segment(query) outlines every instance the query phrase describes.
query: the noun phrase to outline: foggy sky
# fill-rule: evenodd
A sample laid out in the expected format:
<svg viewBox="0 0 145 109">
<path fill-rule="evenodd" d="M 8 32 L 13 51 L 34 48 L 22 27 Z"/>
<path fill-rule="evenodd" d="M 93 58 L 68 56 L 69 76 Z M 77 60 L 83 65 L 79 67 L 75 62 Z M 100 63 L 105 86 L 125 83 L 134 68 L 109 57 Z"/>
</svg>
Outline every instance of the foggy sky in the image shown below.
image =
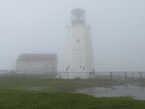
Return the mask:
<svg viewBox="0 0 145 109">
<path fill-rule="evenodd" d="M 62 69 L 63 57 L 63 52 L 65 44 L 66 35 L 65 31 L 67 26 L 70 25 L 71 19 L 71 10 L 75 8 L 81 8 L 85 10 L 86 14 L 86 23 L 91 26 L 91 30 L 93 49 L 96 68 L 96 71 L 145 71 L 145 13 L 145 0 L 60 0 L 1 0 L 0 3 L 0 70 L 9 69 L 14 69 L 16 60 L 21 53 L 57 53 L 59 60 L 59 71 L 63 70 Z"/>
</svg>

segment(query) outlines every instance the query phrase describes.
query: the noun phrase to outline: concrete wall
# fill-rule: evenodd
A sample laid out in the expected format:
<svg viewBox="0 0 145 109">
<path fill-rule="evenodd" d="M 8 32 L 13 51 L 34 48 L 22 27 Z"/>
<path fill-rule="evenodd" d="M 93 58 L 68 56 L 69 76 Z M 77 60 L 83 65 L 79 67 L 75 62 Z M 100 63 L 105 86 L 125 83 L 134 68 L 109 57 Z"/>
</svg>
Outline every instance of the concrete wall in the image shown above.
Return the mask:
<svg viewBox="0 0 145 109">
<path fill-rule="evenodd" d="M 39 73 L 46 72 L 57 72 L 57 62 L 51 61 L 17 61 L 16 64 L 16 71 L 19 72 L 23 72 L 34 73 L 41 72 Z"/>
</svg>

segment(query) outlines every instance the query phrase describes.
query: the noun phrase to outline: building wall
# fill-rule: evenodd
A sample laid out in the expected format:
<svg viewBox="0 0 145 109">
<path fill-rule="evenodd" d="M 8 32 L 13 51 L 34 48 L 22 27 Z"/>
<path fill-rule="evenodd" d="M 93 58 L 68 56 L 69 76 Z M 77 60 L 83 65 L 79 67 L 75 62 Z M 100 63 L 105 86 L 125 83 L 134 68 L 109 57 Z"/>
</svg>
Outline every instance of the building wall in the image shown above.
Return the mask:
<svg viewBox="0 0 145 109">
<path fill-rule="evenodd" d="M 90 72 L 95 71 L 95 69 L 93 57 L 92 44 L 90 31 L 90 27 L 84 24 L 74 24 L 76 25 L 71 25 L 71 26 L 67 28 L 67 34 L 66 43 L 66 47 L 64 51 L 64 60 L 63 71 L 66 72 Z"/>
<path fill-rule="evenodd" d="M 17 61 L 16 64 L 16 71 L 19 72 L 27 72 L 32 73 L 30 72 L 34 73 L 41 72 L 39 73 L 44 72 L 57 72 L 57 62 L 53 61 Z"/>
</svg>

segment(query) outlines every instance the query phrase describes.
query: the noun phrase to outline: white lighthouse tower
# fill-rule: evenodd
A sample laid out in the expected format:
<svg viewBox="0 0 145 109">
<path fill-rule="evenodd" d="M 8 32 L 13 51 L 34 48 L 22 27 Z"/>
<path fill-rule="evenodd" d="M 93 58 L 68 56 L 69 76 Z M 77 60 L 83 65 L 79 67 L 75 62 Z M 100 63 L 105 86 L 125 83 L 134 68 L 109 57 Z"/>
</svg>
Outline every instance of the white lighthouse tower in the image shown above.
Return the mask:
<svg viewBox="0 0 145 109">
<path fill-rule="evenodd" d="M 72 79 L 75 78 L 83 78 L 81 79 L 89 78 L 90 76 L 90 72 L 95 72 L 95 68 L 93 56 L 92 45 L 90 30 L 90 26 L 86 25 L 85 22 L 85 11 L 81 9 L 73 9 L 71 13 L 71 24 L 67 29 L 67 33 L 65 50 L 64 51 L 64 59 L 63 72 L 64 72 L 62 76 L 64 78 Z"/>
</svg>

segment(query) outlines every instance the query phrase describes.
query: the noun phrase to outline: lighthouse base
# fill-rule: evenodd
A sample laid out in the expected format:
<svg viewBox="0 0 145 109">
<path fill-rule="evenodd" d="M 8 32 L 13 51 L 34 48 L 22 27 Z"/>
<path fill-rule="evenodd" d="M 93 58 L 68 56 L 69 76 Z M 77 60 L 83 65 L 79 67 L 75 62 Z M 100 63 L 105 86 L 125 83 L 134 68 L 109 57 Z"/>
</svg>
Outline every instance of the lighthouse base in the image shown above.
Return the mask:
<svg viewBox="0 0 145 109">
<path fill-rule="evenodd" d="M 86 73 L 82 72 L 78 73 L 79 72 L 63 72 L 61 76 L 62 79 L 91 79 L 95 78 L 95 73 L 89 72 L 91 73 L 87 72 L 84 72 Z"/>
</svg>

